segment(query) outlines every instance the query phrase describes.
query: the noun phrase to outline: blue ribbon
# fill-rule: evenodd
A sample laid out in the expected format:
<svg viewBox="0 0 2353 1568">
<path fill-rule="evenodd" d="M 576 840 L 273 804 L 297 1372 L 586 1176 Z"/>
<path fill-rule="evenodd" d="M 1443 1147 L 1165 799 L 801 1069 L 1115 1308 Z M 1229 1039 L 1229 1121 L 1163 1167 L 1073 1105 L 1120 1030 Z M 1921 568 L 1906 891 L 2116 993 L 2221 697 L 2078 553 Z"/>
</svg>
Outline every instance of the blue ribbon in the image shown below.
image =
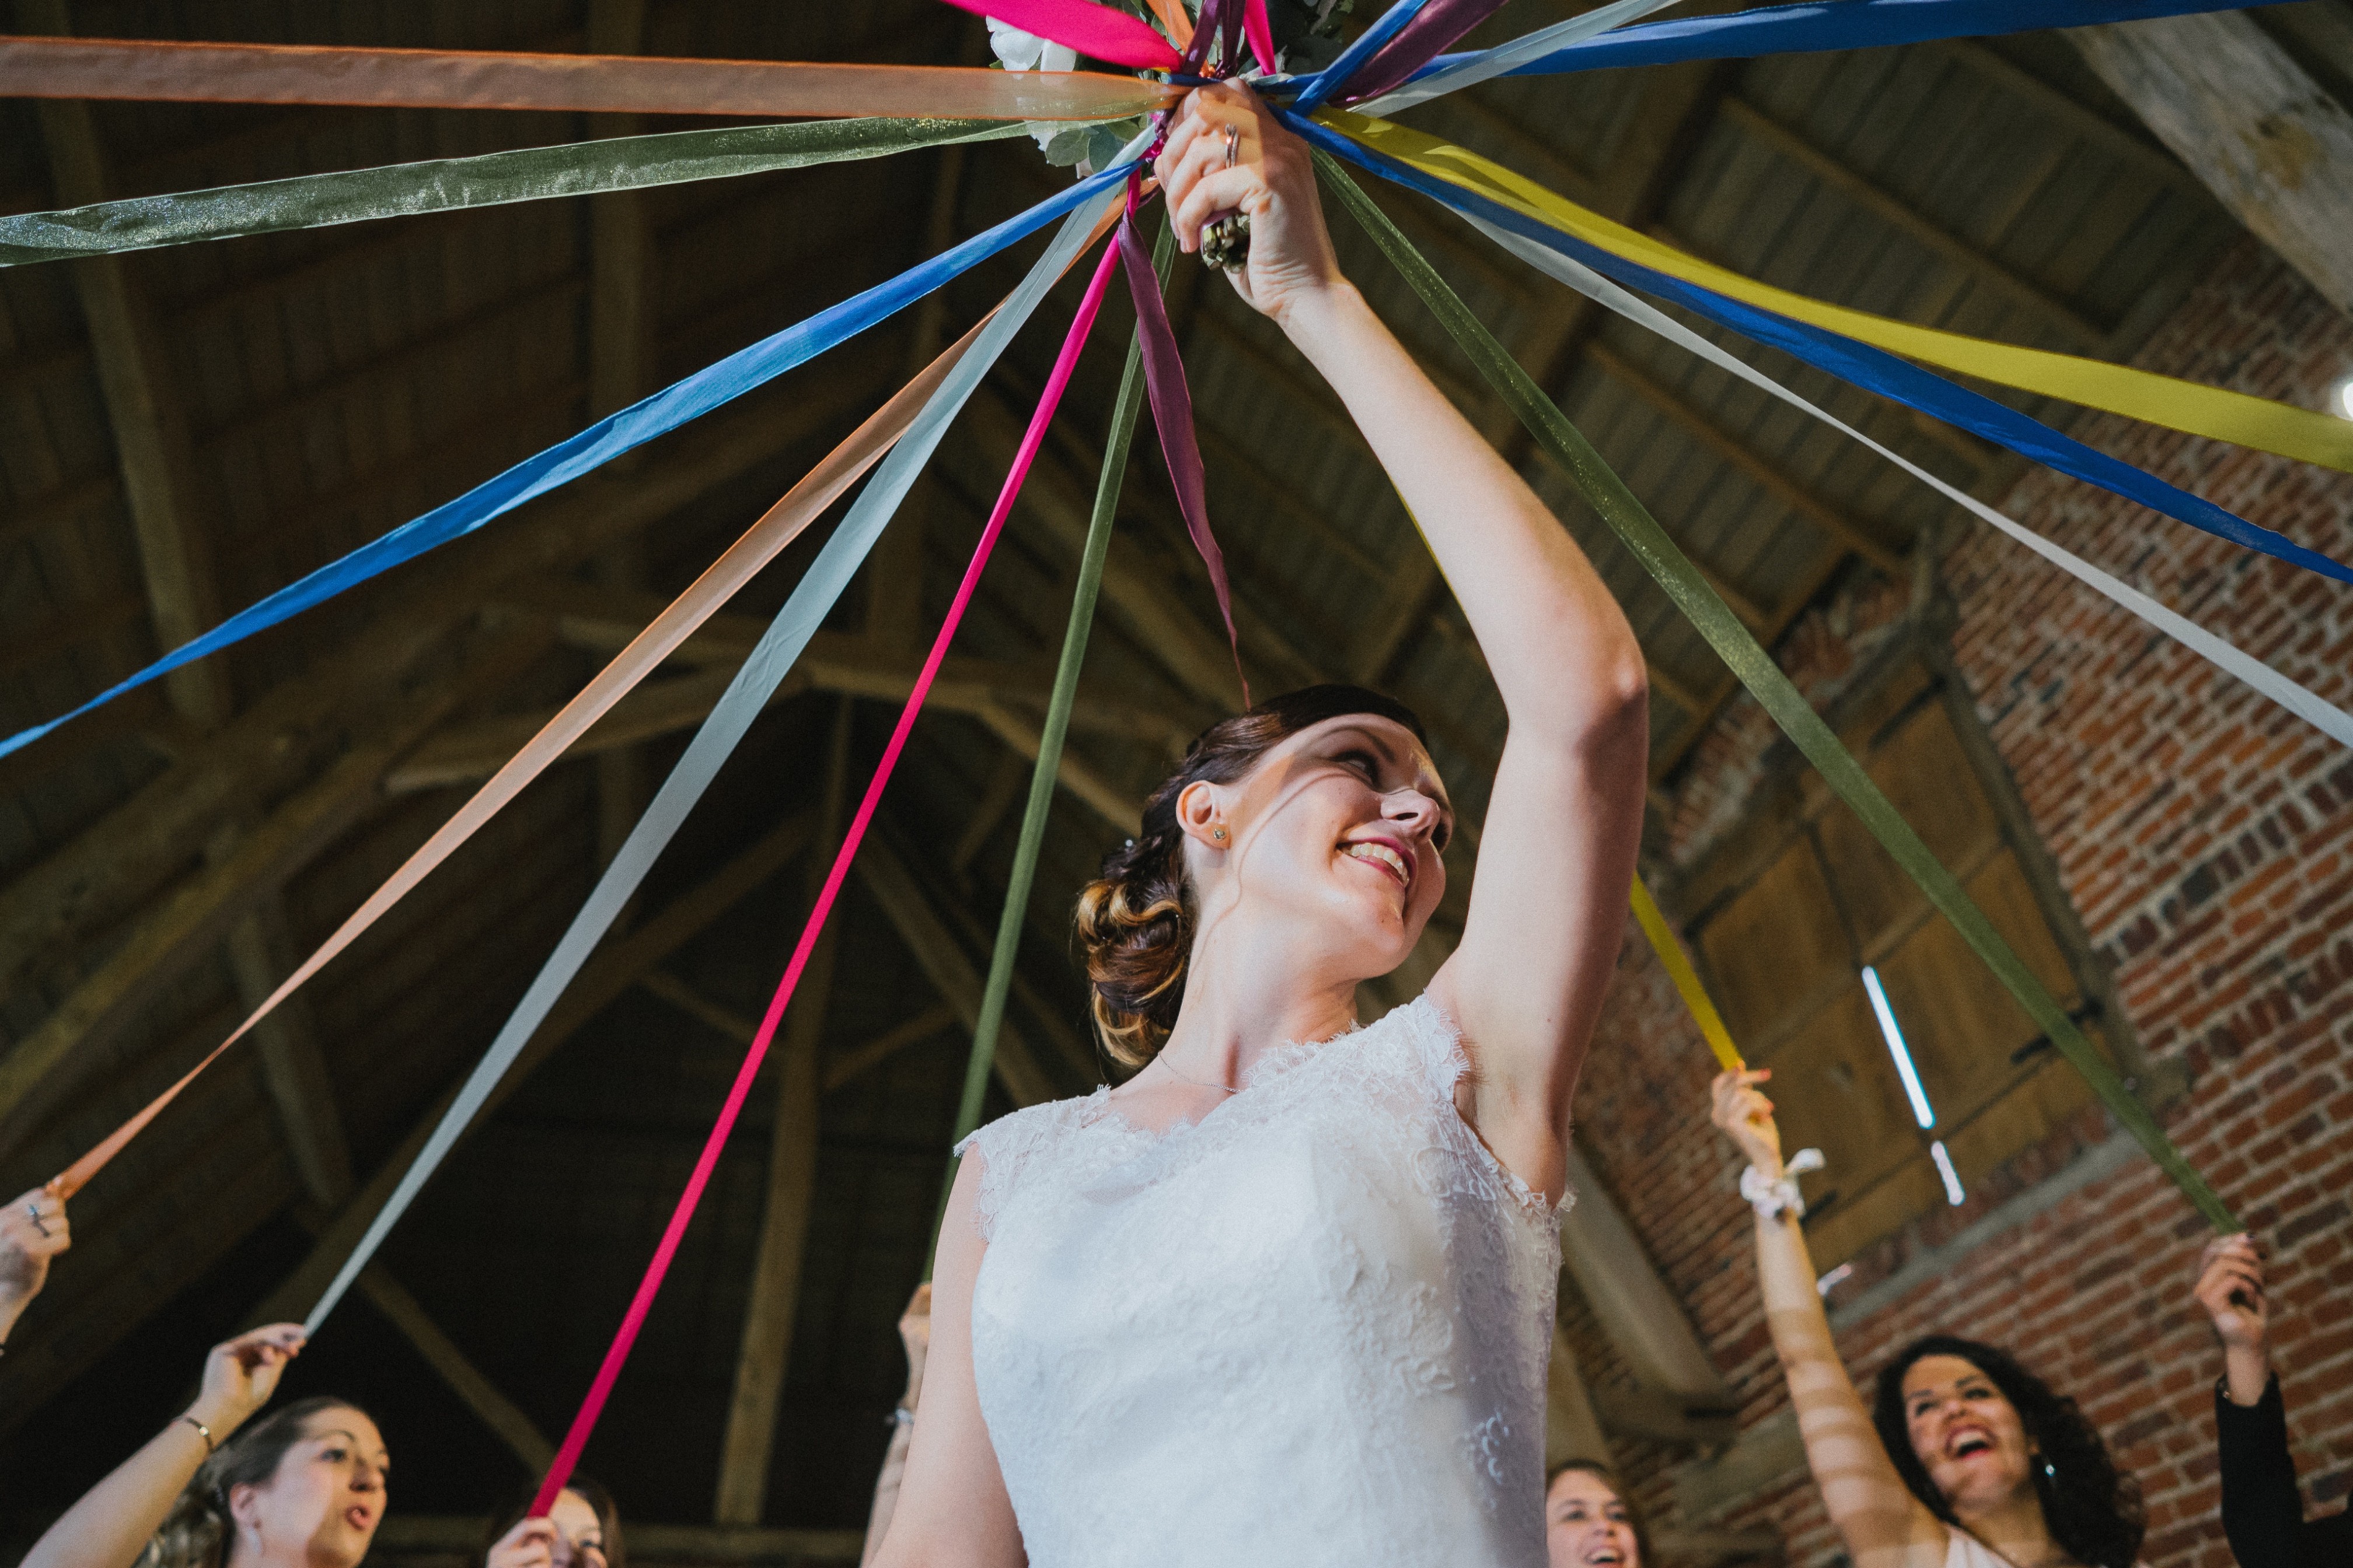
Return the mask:
<svg viewBox="0 0 2353 1568">
<path fill-rule="evenodd" d="M 1304 80 L 1293 103 L 1301 113 L 1311 112 L 1347 83 L 1350 78 L 1419 13 L 1429 0 L 1398 0 L 1373 22 L 1329 67 Z"/>
<path fill-rule="evenodd" d="M 0 742 L 0 757 L 23 748 L 60 725 L 185 664 L 242 640 L 454 539 L 648 441 L 659 437 L 807 362 L 914 302 L 951 279 L 1125 179 L 1127 164 L 1090 178 L 881 284 L 753 344 L 555 444 L 467 492 L 265 597 L 69 711 Z"/>
<path fill-rule="evenodd" d="M 2211 0 L 2069 0 L 2062 16 L 2051 0 L 1815 0 L 1806 3 L 1631 26 L 1570 45 L 1505 74 L 1516 76 L 1545 75 L 1653 64 L 1901 45 L 1941 39 L 2146 19 L 2238 8 Z M 1408 80 L 1477 58 L 1472 52 L 1439 57 Z"/>
<path fill-rule="evenodd" d="M 2106 454 L 2083 445 L 2018 411 L 1868 344 L 1757 308 L 1632 262 L 1561 232 L 1502 203 L 1437 179 L 1319 124 L 1277 110 L 1293 129 L 1336 156 L 1567 256 L 1622 284 L 1682 306 L 1754 341 L 1770 345 L 1857 385 L 1920 410 L 2032 459 L 2214 535 L 2338 581 L 2353 583 L 2351 568 Z"/>
</svg>

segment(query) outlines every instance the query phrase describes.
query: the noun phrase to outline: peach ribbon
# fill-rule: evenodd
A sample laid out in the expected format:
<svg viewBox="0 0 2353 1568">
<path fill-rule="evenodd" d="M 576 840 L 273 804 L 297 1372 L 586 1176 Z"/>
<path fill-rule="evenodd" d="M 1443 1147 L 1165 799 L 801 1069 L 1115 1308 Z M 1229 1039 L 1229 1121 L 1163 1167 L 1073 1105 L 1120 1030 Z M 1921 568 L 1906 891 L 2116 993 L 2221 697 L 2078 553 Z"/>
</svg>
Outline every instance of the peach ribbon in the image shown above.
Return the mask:
<svg viewBox="0 0 2353 1568">
<path fill-rule="evenodd" d="M 988 68 L 700 59 L 670 58 L 0 36 L 0 96 L 782 117 L 884 116 L 1038 121 L 1117 119 L 1174 105 L 1184 89 L 1099 72 L 1013 72 Z"/>
</svg>

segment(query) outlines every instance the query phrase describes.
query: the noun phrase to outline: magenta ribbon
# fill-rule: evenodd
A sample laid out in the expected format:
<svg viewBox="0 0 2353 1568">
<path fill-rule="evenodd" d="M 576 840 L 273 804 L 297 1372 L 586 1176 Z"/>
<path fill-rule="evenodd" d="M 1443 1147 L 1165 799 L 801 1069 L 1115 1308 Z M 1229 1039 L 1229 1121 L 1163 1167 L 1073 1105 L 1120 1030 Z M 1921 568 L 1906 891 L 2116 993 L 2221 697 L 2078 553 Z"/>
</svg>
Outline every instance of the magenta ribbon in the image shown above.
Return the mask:
<svg viewBox="0 0 2353 1568">
<path fill-rule="evenodd" d="M 1092 58 L 1140 69 L 1174 70 L 1181 64 L 1176 49 L 1155 29 L 1138 17 L 1083 0 L 945 0 L 950 5 L 1001 21 L 1048 40 L 1069 47 Z"/>
<path fill-rule="evenodd" d="M 631 1350 L 738 1117 L 893 771 L 1078 362 L 1109 285 L 1118 247 L 1107 247 L 1082 302 L 976 551 L 813 908 L 714 1124 L 616 1335 L 541 1484 L 530 1512 L 544 1517 L 570 1478 Z"/>
<path fill-rule="evenodd" d="M 1243 26 L 1252 51 L 1263 71 L 1271 75 L 1277 70 L 1278 51 L 1274 41 L 1265 0 L 1246 0 L 1242 14 Z"/>
<path fill-rule="evenodd" d="M 1504 0 L 1430 0 L 1392 39 L 1357 70 L 1337 96 L 1348 102 L 1363 101 L 1398 86 L 1503 5 Z"/>
</svg>

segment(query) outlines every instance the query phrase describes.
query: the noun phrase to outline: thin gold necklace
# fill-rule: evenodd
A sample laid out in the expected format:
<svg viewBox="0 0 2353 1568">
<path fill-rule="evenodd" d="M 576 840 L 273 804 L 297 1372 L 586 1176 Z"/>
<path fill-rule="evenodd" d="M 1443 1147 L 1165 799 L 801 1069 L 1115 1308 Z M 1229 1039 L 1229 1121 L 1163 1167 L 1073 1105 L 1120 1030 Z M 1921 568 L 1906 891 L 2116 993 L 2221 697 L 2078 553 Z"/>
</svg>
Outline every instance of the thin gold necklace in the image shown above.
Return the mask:
<svg viewBox="0 0 2353 1568">
<path fill-rule="evenodd" d="M 1164 1054 L 1155 1057 L 1155 1061 L 1171 1074 L 1183 1081 L 1195 1086 L 1210 1089 L 1229 1094 L 1239 1093 L 1239 1087 L 1209 1082 L 1195 1079 L 1176 1068 Z"/>
</svg>

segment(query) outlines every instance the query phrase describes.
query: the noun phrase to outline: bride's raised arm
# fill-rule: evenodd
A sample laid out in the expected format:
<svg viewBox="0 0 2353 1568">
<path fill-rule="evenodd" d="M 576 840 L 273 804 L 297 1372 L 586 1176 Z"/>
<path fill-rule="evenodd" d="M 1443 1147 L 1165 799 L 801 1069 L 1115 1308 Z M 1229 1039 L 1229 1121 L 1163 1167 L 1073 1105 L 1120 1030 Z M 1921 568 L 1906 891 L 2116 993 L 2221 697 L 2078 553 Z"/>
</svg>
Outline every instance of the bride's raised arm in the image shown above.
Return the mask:
<svg viewBox="0 0 2353 1568">
<path fill-rule="evenodd" d="M 1340 395 L 1417 521 L 1475 633 L 1507 710 L 1509 729 L 1484 822 L 1480 865 L 1464 938 L 1430 988 L 1462 1031 L 1474 1068 L 1464 1110 L 1491 1147 L 1530 1184 L 1558 1195 L 1573 1088 L 1621 939 L 1639 835 L 1647 760 L 1647 676 L 1641 650 L 1617 604 L 1565 527 L 1432 384 L 1338 270 L 1321 216 L 1308 150 L 1245 90 L 1226 86 L 1193 94 L 1159 163 L 1182 247 L 1196 249 L 1199 226 L 1221 209 L 1250 213 L 1253 249 L 1239 289 L 1278 324 Z"/>
</svg>

